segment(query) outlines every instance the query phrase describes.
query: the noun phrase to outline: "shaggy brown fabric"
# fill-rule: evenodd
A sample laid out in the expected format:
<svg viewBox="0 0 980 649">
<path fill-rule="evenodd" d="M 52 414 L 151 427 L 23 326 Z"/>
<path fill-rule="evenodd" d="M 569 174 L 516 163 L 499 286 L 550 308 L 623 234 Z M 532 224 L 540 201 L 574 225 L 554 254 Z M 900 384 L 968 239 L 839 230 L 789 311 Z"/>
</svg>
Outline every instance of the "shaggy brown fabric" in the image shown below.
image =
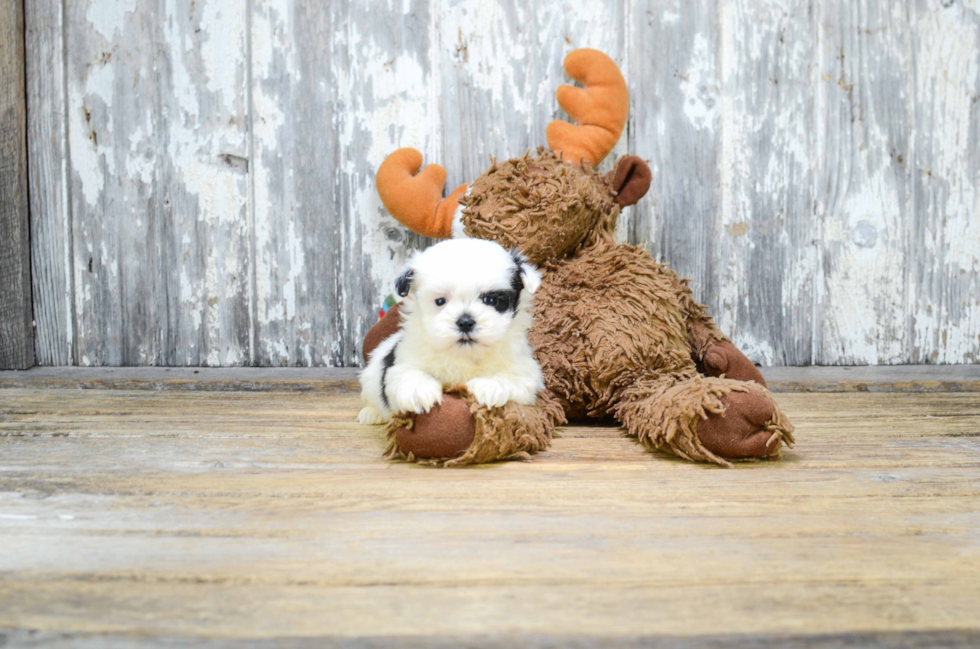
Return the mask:
<svg viewBox="0 0 980 649">
<path fill-rule="evenodd" d="M 688 285 L 669 268 L 653 260 L 643 248 L 608 243 L 604 238 L 592 246 L 580 249 L 573 258 L 544 264 L 542 285 L 536 295 L 535 318 L 530 338 L 546 378 L 546 387 L 570 418 L 616 416 L 631 434 L 647 445 L 693 460 L 729 465 L 724 457 L 738 458 L 752 455 L 778 457 L 780 443 L 792 444 L 792 429 L 765 390 L 751 383 L 701 376 L 695 363 L 699 350 L 721 344 L 731 345 L 692 297 Z M 762 421 L 750 411 L 753 402 L 730 394 L 756 392 L 770 407 Z M 705 430 L 706 445 L 699 436 L 699 425 L 710 416 L 718 416 Z M 721 418 L 728 405 L 734 408 L 728 417 Z"/>
<path fill-rule="evenodd" d="M 474 440 L 462 455 L 451 457 L 420 457 L 399 445 L 399 430 L 410 429 L 419 423 L 419 417 L 395 417 L 388 427 L 388 446 L 385 456 L 389 459 L 398 459 L 439 466 L 457 466 L 486 463 L 499 460 L 518 459 L 529 459 L 530 455 L 545 449 L 550 445 L 556 427 L 566 422 L 560 406 L 546 395 L 540 396 L 537 406 L 527 406 L 509 402 L 504 407 L 490 409 L 477 403 L 462 386 L 447 389 L 446 399 L 455 394 L 468 405 L 474 428 Z"/>
<path fill-rule="evenodd" d="M 712 344 L 703 355 L 703 370 L 706 375 L 716 377 L 722 377 L 744 381 L 752 381 L 766 387 L 767 383 L 758 368 L 739 350 L 729 341 L 723 341 Z"/>
<path fill-rule="evenodd" d="M 623 391 L 651 370 L 687 376 L 697 374 L 688 342 L 685 314 L 677 293 L 677 281 L 672 271 L 654 261 L 642 248 L 603 242 L 579 252 L 574 258 L 544 265 L 542 284 L 535 296 L 535 318 L 529 338 L 544 372 L 547 388 L 556 396 L 570 418 L 599 417 L 609 414 Z"/>
<path fill-rule="evenodd" d="M 538 407 L 508 405 L 488 411 L 466 398 L 475 424 L 473 441 L 460 457 L 423 460 L 431 463 L 466 464 L 527 455 L 548 445 L 554 425 L 571 418 L 615 416 L 642 442 L 688 459 L 730 465 L 723 457 L 777 457 L 781 444 L 791 445 L 793 429 L 773 401 L 760 374 L 720 331 L 692 295 L 687 283 L 641 248 L 617 244 L 613 234 L 621 207 L 636 203 L 648 190 L 652 177 L 648 166 L 634 155 L 621 159 L 612 173 L 600 178 L 588 161 L 599 162 L 614 145 L 627 116 L 628 94 L 620 71 L 608 57 L 592 50 L 576 50 L 565 59 L 566 71 L 585 88 L 561 87 L 557 99 L 579 126 L 556 121 L 548 126 L 548 139 L 555 153 L 543 149 L 492 166 L 471 184 L 459 201 L 463 230 L 469 237 L 491 240 L 523 252 L 542 272 L 542 285 L 536 296 L 535 319 L 529 338 L 544 372 L 546 388 Z M 421 233 L 448 213 L 437 200 L 445 175 L 441 168 L 412 176 L 421 163 L 421 155 L 397 153 L 387 170 L 392 180 L 378 183 L 385 203 L 401 221 Z M 396 431 L 422 423 L 447 440 L 461 423 L 452 423 L 446 414 L 431 413 L 431 417 L 397 420 L 389 430 L 391 456 L 417 459 L 407 433 Z M 410 223 L 397 210 L 418 218 Z M 456 452 L 461 442 L 449 445 Z"/>
<path fill-rule="evenodd" d="M 547 259 L 562 258 L 571 253 L 595 230 L 610 232 L 620 211 L 604 180 L 588 166 L 574 166 L 563 162 L 549 151 L 540 148 L 534 158 L 528 151 L 524 156 L 500 163 L 494 161 L 490 169 L 472 183 L 468 194 L 459 201 L 465 208 L 463 215 L 464 232 L 471 237 L 496 241 L 506 248 L 519 248 L 532 263 L 539 265 Z"/>
<path fill-rule="evenodd" d="M 629 433 L 653 448 L 670 452 L 689 460 L 704 461 L 730 467 L 730 462 L 716 452 L 726 450 L 724 437 L 738 435 L 743 439 L 764 431 L 765 439 L 760 456 L 778 457 L 781 444 L 793 445 L 793 428 L 782 414 L 766 389 L 752 383 L 699 376 L 683 379 L 668 375 L 653 375 L 639 381 L 624 393 L 622 401 L 617 405 L 616 414 Z M 758 406 L 756 400 L 732 399 L 732 393 L 757 393 L 772 405 L 769 418 L 751 427 L 743 427 L 743 420 L 751 416 L 740 408 L 750 411 Z M 708 427 L 707 434 L 711 447 L 705 444 L 698 433 L 703 421 L 713 417 L 717 423 Z M 740 452 L 732 459 L 749 456 L 741 453 L 745 446 L 732 441 L 730 446 Z M 739 404 L 738 412 L 726 413 L 726 404 Z"/>
<path fill-rule="evenodd" d="M 537 408 L 510 404 L 491 411 L 473 402 L 461 389 L 454 390 L 469 404 L 474 433 L 472 442 L 460 456 L 459 417 L 433 412 L 427 417 L 395 420 L 389 428 L 389 455 L 432 464 L 471 464 L 527 455 L 548 446 L 554 427 L 568 418 L 616 416 L 642 443 L 689 459 L 730 466 L 725 457 L 778 457 L 780 445 L 793 443 L 792 428 L 763 386 L 761 375 L 718 329 L 703 306 L 694 300 L 688 283 L 641 248 L 617 244 L 612 234 L 620 211 L 615 192 L 644 188 L 637 161 L 622 160 L 616 171 L 603 179 L 587 165 L 569 165 L 542 148 L 536 153 L 493 165 L 471 185 L 469 194 L 461 200 L 465 234 L 518 248 L 542 269 L 542 284 L 535 296 L 535 318 L 529 338 L 545 375 L 546 389 Z M 408 431 L 420 425 L 427 430 L 417 439 Z"/>
<path fill-rule="evenodd" d="M 625 156 L 618 161 L 615 169 L 607 175 L 606 179 L 608 183 L 616 193 L 616 201 L 620 208 L 636 204 L 648 191 L 652 180 L 652 173 L 648 165 L 637 156 Z"/>
<path fill-rule="evenodd" d="M 380 343 L 399 330 L 401 326 L 400 308 L 401 304 L 400 302 L 392 306 L 378 322 L 369 330 L 364 339 L 362 345 L 362 355 L 366 364 L 371 353 Z"/>
</svg>

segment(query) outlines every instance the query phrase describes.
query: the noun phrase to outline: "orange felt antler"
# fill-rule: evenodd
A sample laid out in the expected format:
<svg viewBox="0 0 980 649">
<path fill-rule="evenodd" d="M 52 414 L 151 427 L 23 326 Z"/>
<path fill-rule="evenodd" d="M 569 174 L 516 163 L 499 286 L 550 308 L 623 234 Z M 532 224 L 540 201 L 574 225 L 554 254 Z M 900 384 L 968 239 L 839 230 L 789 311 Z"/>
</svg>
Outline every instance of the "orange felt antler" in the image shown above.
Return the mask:
<svg viewBox="0 0 980 649">
<path fill-rule="evenodd" d="M 556 120 L 547 126 L 547 140 L 552 151 L 563 156 L 564 160 L 577 165 L 584 159 L 596 167 L 612 150 L 619 139 L 627 121 L 629 100 L 627 86 L 617 65 L 606 55 L 594 49 L 578 49 L 568 54 L 564 61 L 564 68 L 568 76 L 584 84 L 584 89 L 563 85 L 558 88 L 556 95 L 559 104 L 578 125 Z"/>
<path fill-rule="evenodd" d="M 379 167 L 376 177 L 376 187 L 383 203 L 393 217 L 413 231 L 421 235 L 438 238 L 450 238 L 453 216 L 458 206 L 458 200 L 466 191 L 467 185 L 458 186 L 445 200 L 442 195 L 447 173 L 442 166 L 435 164 L 429 165 L 419 173 L 423 157 L 416 149 L 402 148 L 389 155 Z"/>
</svg>

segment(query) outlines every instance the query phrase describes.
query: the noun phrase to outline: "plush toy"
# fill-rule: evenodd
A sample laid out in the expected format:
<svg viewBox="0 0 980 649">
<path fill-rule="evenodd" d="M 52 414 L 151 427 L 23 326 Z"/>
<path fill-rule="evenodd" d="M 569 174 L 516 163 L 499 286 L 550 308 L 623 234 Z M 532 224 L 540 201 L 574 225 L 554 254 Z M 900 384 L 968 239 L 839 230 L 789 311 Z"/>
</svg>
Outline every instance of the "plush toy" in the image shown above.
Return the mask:
<svg viewBox="0 0 980 649">
<path fill-rule="evenodd" d="M 639 442 L 687 459 L 729 465 L 729 458 L 777 458 L 782 444 L 793 445 L 792 426 L 778 408 L 757 368 L 722 334 L 693 296 L 686 282 L 640 247 L 616 243 L 613 233 L 620 210 L 635 203 L 649 190 L 651 169 L 638 156 L 624 156 L 605 177 L 594 170 L 619 140 L 628 115 L 628 90 L 616 63 L 599 51 L 582 49 L 571 52 L 564 61 L 566 73 L 584 87 L 561 86 L 557 93 L 558 103 L 578 125 L 555 120 L 547 129 L 548 148 L 491 166 L 481 177 L 441 198 L 446 174 L 438 164 L 421 170 L 422 156 L 411 148 L 391 153 L 377 172 L 377 189 L 388 212 L 414 232 L 431 237 L 470 237 L 493 240 L 508 248 L 517 248 L 540 267 L 543 279 L 537 294 L 530 340 L 544 372 L 546 387 L 536 406 L 512 404 L 490 410 L 478 404 L 460 387 L 448 390 L 441 405 L 424 414 L 399 416 L 389 427 L 389 456 L 443 464 L 469 464 L 530 455 L 547 447 L 556 426 L 573 419 L 615 417 Z M 364 356 L 400 326 L 397 304 L 370 331 L 364 340 Z"/>
</svg>

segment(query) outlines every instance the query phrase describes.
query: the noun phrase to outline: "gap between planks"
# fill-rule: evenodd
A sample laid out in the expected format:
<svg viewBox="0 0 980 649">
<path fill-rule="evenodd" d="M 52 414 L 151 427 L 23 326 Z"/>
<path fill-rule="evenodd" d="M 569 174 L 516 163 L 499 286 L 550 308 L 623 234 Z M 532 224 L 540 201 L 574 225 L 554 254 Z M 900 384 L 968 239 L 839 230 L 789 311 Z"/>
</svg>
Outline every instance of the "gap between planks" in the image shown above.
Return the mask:
<svg viewBox="0 0 980 649">
<path fill-rule="evenodd" d="M 0 388 L 54 388 L 199 391 L 289 391 L 334 393 L 359 392 L 358 368 L 274 368 L 110 367 L 94 368 L 64 367 L 35 367 L 25 371 L 0 371 Z M 907 365 L 903 366 L 827 366 L 762 368 L 770 389 L 774 393 L 895 392 L 929 393 L 934 392 L 980 392 L 980 365 Z"/>
</svg>

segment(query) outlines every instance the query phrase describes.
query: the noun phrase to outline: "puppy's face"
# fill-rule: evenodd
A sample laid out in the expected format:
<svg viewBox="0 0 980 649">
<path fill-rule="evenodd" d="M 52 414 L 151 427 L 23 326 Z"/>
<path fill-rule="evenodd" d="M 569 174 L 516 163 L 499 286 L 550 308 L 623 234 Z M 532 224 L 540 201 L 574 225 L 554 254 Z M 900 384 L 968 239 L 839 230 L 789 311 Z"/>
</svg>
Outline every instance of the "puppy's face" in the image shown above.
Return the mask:
<svg viewBox="0 0 980 649">
<path fill-rule="evenodd" d="M 530 297 L 540 283 L 539 273 L 517 253 L 509 253 L 496 243 L 472 239 L 447 240 L 417 254 L 396 284 L 399 293 L 406 297 L 411 325 L 421 328 L 430 346 L 452 353 L 472 354 L 494 347 L 511 333 L 525 331 L 529 325 L 527 310 Z"/>
</svg>

